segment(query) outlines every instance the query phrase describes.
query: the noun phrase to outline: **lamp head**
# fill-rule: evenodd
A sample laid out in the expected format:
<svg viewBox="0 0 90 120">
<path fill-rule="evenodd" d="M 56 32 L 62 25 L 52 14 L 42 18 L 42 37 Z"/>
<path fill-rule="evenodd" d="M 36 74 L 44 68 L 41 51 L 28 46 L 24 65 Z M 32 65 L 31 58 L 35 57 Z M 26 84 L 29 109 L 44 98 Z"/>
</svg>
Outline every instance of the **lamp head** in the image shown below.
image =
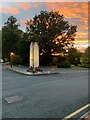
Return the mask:
<svg viewBox="0 0 90 120">
<path fill-rule="evenodd" d="M 12 52 L 9 54 L 12 56 L 15 54 Z"/>
</svg>

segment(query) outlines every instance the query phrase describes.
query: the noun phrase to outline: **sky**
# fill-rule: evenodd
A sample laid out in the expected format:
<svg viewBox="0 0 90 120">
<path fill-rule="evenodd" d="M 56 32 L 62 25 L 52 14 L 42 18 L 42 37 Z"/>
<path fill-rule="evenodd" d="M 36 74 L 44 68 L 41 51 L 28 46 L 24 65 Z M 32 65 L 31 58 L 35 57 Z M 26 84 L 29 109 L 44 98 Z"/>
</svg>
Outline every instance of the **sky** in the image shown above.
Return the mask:
<svg viewBox="0 0 90 120">
<path fill-rule="evenodd" d="M 7 21 L 8 17 L 12 15 L 16 17 L 20 24 L 20 29 L 24 30 L 25 32 L 25 22 L 26 20 L 33 19 L 33 17 L 37 14 L 39 14 L 41 10 L 54 11 L 60 11 L 58 12 L 62 15 L 64 15 L 66 21 L 67 19 L 71 25 L 75 25 L 77 26 L 77 30 L 75 42 L 75 47 L 76 47 L 81 50 L 85 49 L 88 45 L 88 2 L 58 2 L 23 2 L 25 1 L 21 2 L 16 2 L 17 1 L 13 2 L 2 2 L 2 5 L 0 7 L 0 13 L 2 16 L 2 24 L 0 21 L 0 30 L 6 21 Z"/>
</svg>

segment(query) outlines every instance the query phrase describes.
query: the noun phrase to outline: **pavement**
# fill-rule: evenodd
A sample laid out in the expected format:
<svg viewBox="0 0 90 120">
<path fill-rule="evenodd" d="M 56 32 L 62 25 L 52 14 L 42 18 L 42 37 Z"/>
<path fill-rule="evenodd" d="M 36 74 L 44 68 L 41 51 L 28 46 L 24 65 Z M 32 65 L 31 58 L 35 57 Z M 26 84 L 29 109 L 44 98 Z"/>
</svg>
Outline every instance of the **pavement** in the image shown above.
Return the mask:
<svg viewBox="0 0 90 120">
<path fill-rule="evenodd" d="M 80 73 L 84 72 L 88 72 L 88 69 L 86 68 L 58 68 L 54 66 L 55 67 L 47 67 L 43 66 L 45 67 L 41 67 L 39 68 L 43 71 L 41 72 L 37 72 L 33 74 L 32 72 L 27 72 L 28 67 L 20 65 L 15 66 L 13 65 L 11 69 L 10 65 L 8 65 L 4 64 L 4 67 L 15 72 L 20 73 L 26 75 L 31 75 L 29 76 L 38 75 L 43 75 L 54 74 L 63 73 L 61 74 L 69 73 L 67 74 L 71 73 L 75 73 L 79 72 L 77 73 L 81 72 Z"/>
<path fill-rule="evenodd" d="M 59 117 L 63 118 L 73 112 L 82 107 L 86 105 L 88 101 L 88 69 L 69 69 L 50 67 L 41 67 L 41 68 L 44 72 L 49 71 L 49 73 L 58 73 L 58 75 L 54 75 L 54 74 L 47 76 L 35 76 L 37 77 L 30 76 L 26 76 L 31 74 L 27 74 L 27 67 L 25 66 L 14 66 L 11 68 L 7 65 L 3 65 L 3 90 L 3 116 L 6 117 L 11 117 L 15 118 L 16 116 L 20 117 L 35 118 L 59 118 Z M 16 99 L 17 102 L 17 99 L 21 101 L 20 102 L 12 103 L 10 103 L 11 102 Z M 88 115 L 81 117 L 86 120 L 89 120 L 89 117 L 87 118 Z M 5 101 L 5 100 L 9 101 L 8 105 Z M 18 74 L 16 73 L 24 74 L 24 76 Z M 11 72 L 14 71 L 16 72 Z M 83 115 L 85 114 L 84 112 Z M 18 108 L 18 112 L 17 110 Z M 29 111 L 29 115 L 28 113 Z"/>
<path fill-rule="evenodd" d="M 52 68 L 51 66 L 48 70 L 46 66 L 46 68 L 44 67 L 41 68 L 42 72 L 37 72 L 33 73 L 31 72 L 27 72 L 28 67 L 20 65 L 16 66 L 13 65 L 11 69 L 10 65 L 5 65 L 4 63 L 4 67 L 15 72 L 22 74 L 31 76 L 40 75 L 44 75 L 53 74 L 57 74 L 58 72 L 53 69 Z"/>
</svg>

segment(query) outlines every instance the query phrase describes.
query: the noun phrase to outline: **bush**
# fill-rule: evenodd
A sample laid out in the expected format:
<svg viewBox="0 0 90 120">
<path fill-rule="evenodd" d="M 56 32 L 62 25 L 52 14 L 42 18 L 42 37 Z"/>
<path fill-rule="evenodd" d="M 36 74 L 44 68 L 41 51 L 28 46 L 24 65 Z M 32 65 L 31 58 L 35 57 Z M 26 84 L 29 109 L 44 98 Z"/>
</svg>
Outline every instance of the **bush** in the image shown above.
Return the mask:
<svg viewBox="0 0 90 120">
<path fill-rule="evenodd" d="M 81 67 L 88 68 L 90 68 L 90 64 L 82 64 Z"/>
<path fill-rule="evenodd" d="M 58 57 L 53 57 L 52 63 L 53 65 L 57 65 L 58 61 Z"/>
<path fill-rule="evenodd" d="M 47 54 L 40 56 L 40 62 L 39 60 L 40 64 L 40 65 L 49 66 L 47 65 L 52 65 L 52 56 L 46 55 Z"/>
<path fill-rule="evenodd" d="M 64 60 L 66 61 L 63 61 L 59 63 L 58 62 L 58 67 L 63 68 L 70 68 L 71 65 L 69 61 L 68 60 Z"/>
<path fill-rule="evenodd" d="M 22 63 L 22 60 L 20 56 L 18 55 L 14 55 L 12 61 L 13 66 L 14 65 L 18 65 Z"/>
<path fill-rule="evenodd" d="M 90 47 L 89 47 L 87 48 L 86 49 L 84 53 L 83 53 L 80 60 L 81 64 L 81 67 L 90 68 Z"/>
<path fill-rule="evenodd" d="M 67 60 L 67 56 L 60 56 L 62 55 L 58 56 L 58 62 L 62 62 Z"/>
</svg>

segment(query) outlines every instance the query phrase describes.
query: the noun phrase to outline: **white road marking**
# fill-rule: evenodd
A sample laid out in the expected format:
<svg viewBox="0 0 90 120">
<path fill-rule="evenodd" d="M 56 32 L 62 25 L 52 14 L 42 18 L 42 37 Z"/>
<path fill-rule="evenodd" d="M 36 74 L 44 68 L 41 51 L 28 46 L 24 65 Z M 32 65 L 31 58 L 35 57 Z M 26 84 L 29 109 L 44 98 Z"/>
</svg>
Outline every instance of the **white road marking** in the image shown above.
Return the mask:
<svg viewBox="0 0 90 120">
<path fill-rule="evenodd" d="M 64 71 L 59 73 L 79 73 L 88 72 L 88 70 L 84 71 L 86 70 L 75 70 L 71 71 Z"/>
</svg>

